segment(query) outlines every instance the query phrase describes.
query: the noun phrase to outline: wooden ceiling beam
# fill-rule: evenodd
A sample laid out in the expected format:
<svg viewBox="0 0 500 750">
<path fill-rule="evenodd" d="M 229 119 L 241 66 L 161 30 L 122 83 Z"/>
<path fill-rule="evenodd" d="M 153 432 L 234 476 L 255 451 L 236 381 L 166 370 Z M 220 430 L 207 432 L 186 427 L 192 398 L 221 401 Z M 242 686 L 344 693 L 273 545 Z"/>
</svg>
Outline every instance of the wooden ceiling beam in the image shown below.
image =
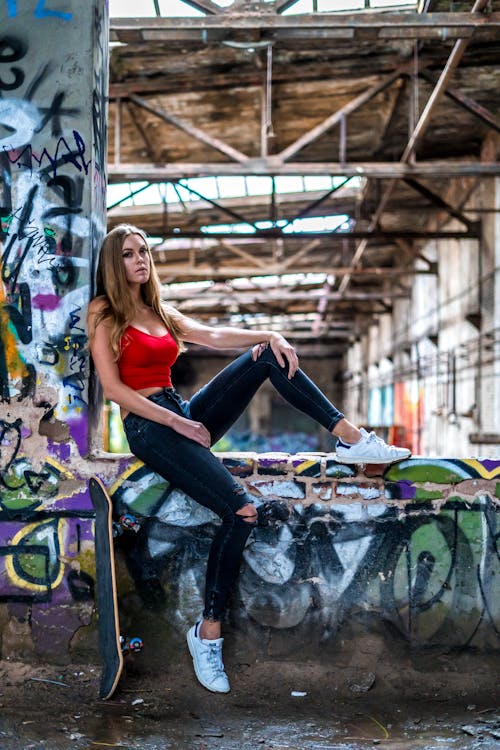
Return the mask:
<svg viewBox="0 0 500 750">
<path fill-rule="evenodd" d="M 147 95 L 169 95 L 185 91 L 187 87 L 192 92 L 239 87 L 258 87 L 262 85 L 262 71 L 241 57 L 237 67 L 222 71 L 214 70 L 212 66 L 196 66 L 196 74 L 177 71 L 169 74 L 157 71 L 153 77 L 137 73 L 133 77 L 118 81 L 112 79 L 109 86 L 109 98 L 111 102 L 120 97 L 126 99 L 130 94 Z M 335 74 L 341 79 L 352 77 L 352 72 L 347 68 L 338 69 L 338 62 L 335 58 L 327 59 L 332 53 L 326 48 L 325 59 L 309 62 L 302 60 L 284 64 L 276 52 L 273 61 L 273 84 L 296 83 L 299 75 L 301 82 L 316 82 L 320 85 L 332 78 L 332 66 L 335 66 Z M 436 75 L 429 68 L 439 63 L 439 59 L 445 55 L 446 50 L 435 51 L 432 56 L 423 52 L 419 59 L 421 77 L 432 82 Z M 372 71 L 365 65 L 362 69 L 356 68 L 361 77 L 371 75 Z M 461 98 L 465 102 L 468 98 L 453 89 L 448 89 L 451 97 Z M 408 74 L 403 72 L 403 77 L 407 78 Z M 124 52 L 125 61 L 128 55 Z"/>
<path fill-rule="evenodd" d="M 154 164 L 140 163 L 127 164 L 123 162 L 119 165 L 109 164 L 108 173 L 110 184 L 138 181 L 159 182 L 174 181 L 185 178 L 207 176 L 252 176 L 321 175 L 355 177 L 364 177 L 372 179 L 386 179 L 423 176 L 441 178 L 453 178 L 500 175 L 500 162 L 483 162 L 468 160 L 435 160 L 412 163 L 390 162 L 361 162 L 355 163 L 315 162 L 297 162 L 283 164 L 270 155 L 264 159 L 250 159 L 240 164 L 226 162 L 197 164 L 191 163 Z"/>
</svg>

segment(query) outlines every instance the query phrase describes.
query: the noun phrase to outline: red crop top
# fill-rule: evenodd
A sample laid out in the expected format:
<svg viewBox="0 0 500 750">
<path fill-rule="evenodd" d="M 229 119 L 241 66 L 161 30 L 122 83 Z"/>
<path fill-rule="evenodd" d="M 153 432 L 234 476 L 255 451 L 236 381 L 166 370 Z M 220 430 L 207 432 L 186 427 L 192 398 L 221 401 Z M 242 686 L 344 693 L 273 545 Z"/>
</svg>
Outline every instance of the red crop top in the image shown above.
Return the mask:
<svg viewBox="0 0 500 750">
<path fill-rule="evenodd" d="M 157 336 L 146 333 L 130 325 L 125 331 L 121 341 L 121 353 L 118 364 L 121 381 L 135 390 L 139 390 L 152 387 L 172 387 L 171 376 L 171 367 L 176 361 L 178 354 L 178 347 L 170 332 L 162 336 Z"/>
</svg>

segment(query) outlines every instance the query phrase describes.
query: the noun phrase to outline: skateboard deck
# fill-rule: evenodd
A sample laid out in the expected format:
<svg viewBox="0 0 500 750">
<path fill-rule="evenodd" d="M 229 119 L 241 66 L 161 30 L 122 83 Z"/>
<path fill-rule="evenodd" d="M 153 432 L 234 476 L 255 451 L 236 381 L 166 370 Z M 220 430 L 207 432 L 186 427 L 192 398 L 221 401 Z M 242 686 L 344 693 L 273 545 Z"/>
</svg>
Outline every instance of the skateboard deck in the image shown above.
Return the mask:
<svg viewBox="0 0 500 750">
<path fill-rule="evenodd" d="M 122 672 L 124 663 L 120 635 L 115 568 L 113 534 L 112 502 L 102 482 L 96 477 L 91 477 L 89 484 L 90 494 L 95 512 L 95 543 L 99 644 L 103 664 L 101 678 L 99 694 L 101 698 L 107 699 L 112 696 L 116 688 Z"/>
</svg>

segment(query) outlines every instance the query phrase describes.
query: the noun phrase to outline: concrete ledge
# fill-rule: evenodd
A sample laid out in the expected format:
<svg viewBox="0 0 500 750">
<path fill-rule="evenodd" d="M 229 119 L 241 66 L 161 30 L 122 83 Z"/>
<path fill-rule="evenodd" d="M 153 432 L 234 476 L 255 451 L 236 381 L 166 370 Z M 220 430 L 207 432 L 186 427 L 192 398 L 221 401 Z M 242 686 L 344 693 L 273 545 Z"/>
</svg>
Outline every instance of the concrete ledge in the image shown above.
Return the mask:
<svg viewBox="0 0 500 750">
<path fill-rule="evenodd" d="M 364 629 L 397 631 L 412 646 L 472 646 L 498 650 L 500 633 L 498 531 L 500 483 L 500 461 L 414 458 L 392 467 L 366 466 L 363 471 L 336 462 L 331 456 L 322 454 L 287 455 L 221 454 L 220 459 L 259 502 L 269 500 L 287 504 L 290 515 L 287 521 L 255 530 L 246 548 L 243 567 L 236 583 L 230 620 L 258 649 L 266 642 L 266 653 L 301 647 L 301 654 L 319 657 L 328 641 L 362 622 Z M 125 543 L 121 581 L 124 591 L 123 610 L 133 622 L 139 607 L 145 606 L 162 613 L 182 632 L 202 609 L 203 576 L 208 545 L 216 527 L 216 517 L 158 479 L 156 484 L 142 464 L 135 464 L 126 478 L 112 487 L 117 507 L 148 518 L 133 544 Z"/>
<path fill-rule="evenodd" d="M 374 633 L 419 647 L 469 647 L 500 651 L 500 557 L 499 550 L 500 460 L 414 458 L 391 467 L 364 466 L 363 471 L 338 463 L 327 454 L 220 454 L 220 459 L 259 502 L 270 501 L 286 506 L 289 518 L 257 529 L 248 542 L 228 617 L 236 639 L 240 632 L 254 653 L 279 654 L 300 653 L 302 658 L 320 658 L 346 634 Z M 122 630 L 153 642 L 168 621 L 179 638 L 202 609 L 204 573 L 209 545 L 219 519 L 131 457 L 82 463 L 82 474 L 78 477 L 48 463 L 42 482 L 5 492 L 0 511 L 0 629 L 2 658 L 42 659 L 56 662 L 96 656 L 96 618 L 94 610 L 95 567 L 92 512 L 87 490 L 88 475 L 98 473 L 110 489 L 118 512 L 131 512 L 143 521 L 139 532 L 122 534 L 118 543 L 117 558 Z"/>
</svg>

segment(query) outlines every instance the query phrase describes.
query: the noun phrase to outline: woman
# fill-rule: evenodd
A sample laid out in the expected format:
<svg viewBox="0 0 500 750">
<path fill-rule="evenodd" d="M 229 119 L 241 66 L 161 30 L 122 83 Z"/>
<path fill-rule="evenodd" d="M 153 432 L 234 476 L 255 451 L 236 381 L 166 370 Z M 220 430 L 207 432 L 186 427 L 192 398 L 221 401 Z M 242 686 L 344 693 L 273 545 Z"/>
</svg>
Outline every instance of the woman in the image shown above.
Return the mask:
<svg viewBox="0 0 500 750">
<path fill-rule="evenodd" d="M 360 430 L 344 418 L 299 368 L 297 355 L 292 345 L 279 333 L 203 325 L 160 303 L 160 285 L 145 234 L 132 225 L 119 225 L 104 238 L 97 271 L 97 293 L 89 307 L 89 330 L 91 353 L 106 398 L 119 404 L 126 435 L 132 452 L 152 469 L 197 501 L 220 516 L 222 522 L 212 544 L 207 565 L 205 603 L 202 619 L 189 630 L 187 639 L 197 678 L 203 686 L 214 692 L 228 692 L 230 687 L 222 662 L 221 624 L 228 595 L 240 563 L 244 546 L 257 521 L 258 514 L 251 497 L 211 452 L 210 448 L 240 416 L 261 384 L 268 379 L 288 402 L 314 419 L 338 438 L 337 455 L 345 462 L 391 463 L 410 456 L 408 450 L 387 445 L 372 433 Z M 185 342 L 218 349 L 253 347 L 228 366 L 187 402 L 171 387 L 170 370 Z"/>
</svg>

